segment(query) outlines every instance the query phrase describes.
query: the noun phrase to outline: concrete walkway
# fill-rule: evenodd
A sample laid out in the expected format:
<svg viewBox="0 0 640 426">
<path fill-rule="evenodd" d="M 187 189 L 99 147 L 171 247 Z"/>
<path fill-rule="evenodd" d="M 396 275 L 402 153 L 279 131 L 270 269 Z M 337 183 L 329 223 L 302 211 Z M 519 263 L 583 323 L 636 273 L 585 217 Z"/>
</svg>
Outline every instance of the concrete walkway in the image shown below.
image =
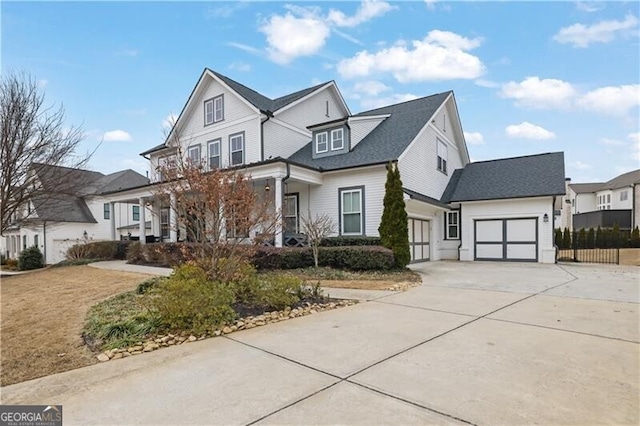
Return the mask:
<svg viewBox="0 0 640 426">
<path fill-rule="evenodd" d="M 381 297 L 374 301 L 163 350 L 88 367 L 2 388 L 2 404 L 63 404 L 65 424 L 445 424 L 639 424 L 640 349 L 638 268 L 482 263 L 432 262 L 417 267 L 424 275 L 423 286 Z"/>
</svg>

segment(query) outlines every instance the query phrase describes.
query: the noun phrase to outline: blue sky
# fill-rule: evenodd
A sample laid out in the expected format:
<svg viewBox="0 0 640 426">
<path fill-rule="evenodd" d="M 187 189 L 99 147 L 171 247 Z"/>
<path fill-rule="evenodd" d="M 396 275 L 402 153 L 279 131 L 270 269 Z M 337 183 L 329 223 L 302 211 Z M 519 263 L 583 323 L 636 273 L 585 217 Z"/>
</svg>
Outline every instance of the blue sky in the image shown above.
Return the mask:
<svg viewBox="0 0 640 426">
<path fill-rule="evenodd" d="M 93 150 L 104 139 L 89 166 L 104 173 L 129 168 L 145 173 L 146 161 L 137 154 L 163 141 L 163 124 L 171 113 L 178 115 L 204 67 L 211 68 L 273 98 L 325 81 L 335 79 L 353 113 L 371 108 L 454 89 L 471 157 L 474 161 L 560 150 L 565 151 L 566 173 L 574 182 L 607 180 L 620 173 L 640 167 L 639 113 L 640 93 L 640 2 L 451 2 L 429 1 L 401 2 L 156 2 L 29 2 L 1 2 L 2 68 L 29 71 L 45 92 L 48 104 L 64 104 L 69 123 L 82 124 L 87 136 L 80 150 Z"/>
</svg>

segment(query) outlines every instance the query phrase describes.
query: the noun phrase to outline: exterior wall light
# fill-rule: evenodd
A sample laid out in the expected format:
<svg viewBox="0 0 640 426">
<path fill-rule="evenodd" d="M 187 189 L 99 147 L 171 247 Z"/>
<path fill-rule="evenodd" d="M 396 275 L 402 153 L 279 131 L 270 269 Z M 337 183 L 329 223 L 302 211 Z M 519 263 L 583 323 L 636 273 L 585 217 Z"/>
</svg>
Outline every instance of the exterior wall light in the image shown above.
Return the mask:
<svg viewBox="0 0 640 426">
<path fill-rule="evenodd" d="M 549 221 L 549 217 L 547 213 L 545 213 L 543 217 L 543 221 L 544 223 L 548 223 Z"/>
</svg>

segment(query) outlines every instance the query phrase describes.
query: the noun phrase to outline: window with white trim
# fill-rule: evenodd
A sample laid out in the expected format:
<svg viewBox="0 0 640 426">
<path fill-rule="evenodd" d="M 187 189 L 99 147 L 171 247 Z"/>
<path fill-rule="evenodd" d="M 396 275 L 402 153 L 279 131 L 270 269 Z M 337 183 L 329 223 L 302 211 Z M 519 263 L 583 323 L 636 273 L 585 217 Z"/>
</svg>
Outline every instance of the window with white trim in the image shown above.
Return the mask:
<svg viewBox="0 0 640 426">
<path fill-rule="evenodd" d="M 628 199 L 628 191 L 626 190 L 621 192 L 620 193 L 620 201 L 627 201 Z"/>
<path fill-rule="evenodd" d="M 224 98 L 222 94 L 217 97 L 204 101 L 204 122 L 205 126 L 213 124 L 224 120 Z"/>
<path fill-rule="evenodd" d="M 190 147 L 189 147 L 187 151 L 187 159 L 190 165 L 199 165 L 201 161 L 201 152 L 200 145 L 195 145 Z"/>
<path fill-rule="evenodd" d="M 104 203 L 103 206 L 103 217 L 105 220 L 109 220 L 110 218 L 110 203 Z"/>
<path fill-rule="evenodd" d="M 229 136 L 230 150 L 230 166 L 239 165 L 244 163 L 244 133 L 238 134 Z"/>
<path fill-rule="evenodd" d="M 447 174 L 447 153 L 448 149 L 445 143 L 438 139 L 437 140 L 437 169 L 443 173 Z"/>
<path fill-rule="evenodd" d="M 608 194 L 597 195 L 597 203 L 596 210 L 610 210 L 611 208 L 611 195 L 610 193 Z"/>
<path fill-rule="evenodd" d="M 34 236 L 34 246 L 39 247 L 39 235 L 37 234 L 35 235 Z"/>
<path fill-rule="evenodd" d="M 296 233 L 298 232 L 298 194 L 290 194 L 284 196 L 283 211 L 283 220 L 284 230 L 289 232 Z"/>
<path fill-rule="evenodd" d="M 140 219 L 140 206 L 138 205 L 133 205 L 132 208 L 132 220 L 135 221 L 139 221 Z"/>
<path fill-rule="evenodd" d="M 216 139 L 208 142 L 208 164 L 209 170 L 213 170 L 221 167 L 220 161 L 221 157 L 220 151 L 221 143 L 221 139 Z"/>
<path fill-rule="evenodd" d="M 335 129 L 331 131 L 331 150 L 340 150 L 344 148 L 344 129 L 340 128 L 341 129 Z"/>
<path fill-rule="evenodd" d="M 328 132 L 320 132 L 322 133 L 317 133 L 315 138 L 316 140 L 316 152 L 319 153 L 323 153 L 328 151 Z"/>
<path fill-rule="evenodd" d="M 341 227 L 340 231 L 341 235 L 363 235 L 363 189 L 340 189 L 340 211 Z"/>
<path fill-rule="evenodd" d="M 446 239 L 450 239 L 454 240 L 456 239 L 460 239 L 459 230 L 459 211 L 452 211 L 450 212 L 446 212 Z"/>
</svg>

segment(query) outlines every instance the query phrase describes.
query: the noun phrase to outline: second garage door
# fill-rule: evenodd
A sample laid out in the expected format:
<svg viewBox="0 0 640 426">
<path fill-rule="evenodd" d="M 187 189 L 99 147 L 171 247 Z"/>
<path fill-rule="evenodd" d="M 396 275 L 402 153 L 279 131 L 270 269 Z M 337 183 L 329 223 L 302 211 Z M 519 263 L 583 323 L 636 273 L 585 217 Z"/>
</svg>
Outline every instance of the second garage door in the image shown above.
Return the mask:
<svg viewBox="0 0 640 426">
<path fill-rule="evenodd" d="M 409 218 L 408 222 L 409 232 L 409 239 L 411 255 L 411 262 L 417 262 L 428 261 L 430 258 L 430 247 L 429 242 L 430 238 L 429 229 L 429 221 L 413 218 Z"/>
<path fill-rule="evenodd" d="M 538 262 L 538 218 L 518 218 L 516 219 L 486 219 L 474 221 L 475 247 L 475 260 L 512 261 L 525 261 Z"/>
</svg>

